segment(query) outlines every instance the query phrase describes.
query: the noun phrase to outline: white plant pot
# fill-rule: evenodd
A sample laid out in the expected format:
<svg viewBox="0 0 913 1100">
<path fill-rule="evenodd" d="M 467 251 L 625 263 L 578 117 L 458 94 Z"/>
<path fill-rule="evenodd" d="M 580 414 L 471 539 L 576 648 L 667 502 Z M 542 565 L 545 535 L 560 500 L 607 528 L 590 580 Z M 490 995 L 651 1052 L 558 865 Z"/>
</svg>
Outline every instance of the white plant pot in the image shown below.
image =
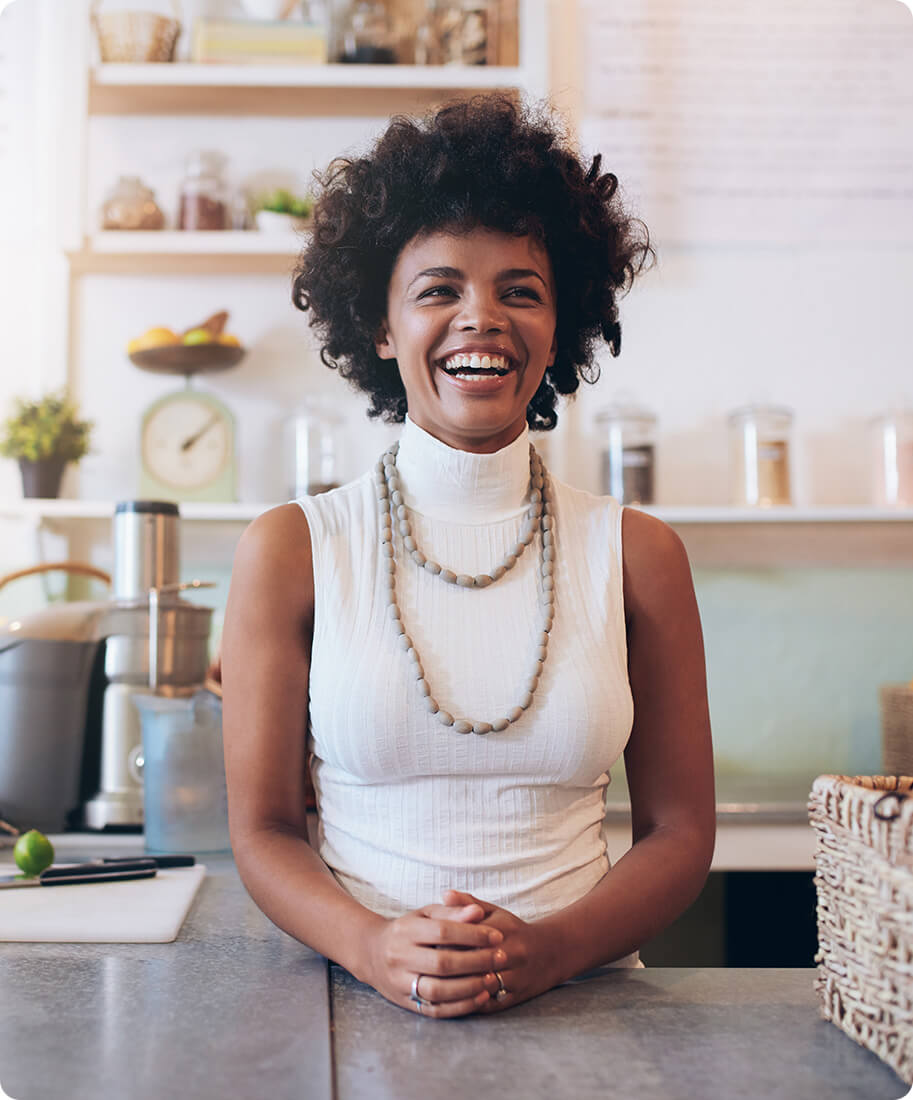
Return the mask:
<svg viewBox="0 0 913 1100">
<path fill-rule="evenodd" d="M 283 10 L 286 6 L 286 0 L 240 0 L 246 13 L 250 18 L 260 20 L 278 20 L 281 16 Z"/>
<path fill-rule="evenodd" d="M 309 220 L 291 215 L 264 210 L 258 210 L 255 215 L 255 224 L 260 232 L 275 234 L 295 234 L 306 230 L 309 225 Z"/>
</svg>

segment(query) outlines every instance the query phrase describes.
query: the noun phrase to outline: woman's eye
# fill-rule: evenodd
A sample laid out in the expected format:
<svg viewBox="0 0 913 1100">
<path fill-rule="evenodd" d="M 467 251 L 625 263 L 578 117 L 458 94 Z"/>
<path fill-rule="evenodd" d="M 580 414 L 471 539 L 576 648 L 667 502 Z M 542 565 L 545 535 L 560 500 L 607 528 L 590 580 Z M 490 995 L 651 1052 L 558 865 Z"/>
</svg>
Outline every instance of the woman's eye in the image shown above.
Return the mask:
<svg viewBox="0 0 913 1100">
<path fill-rule="evenodd" d="M 421 292 L 417 298 L 422 299 L 431 296 L 450 296 L 456 293 L 451 286 L 442 285 L 429 288 Z"/>
<path fill-rule="evenodd" d="M 526 297 L 536 301 L 541 301 L 541 298 L 537 291 L 531 287 L 519 286 L 511 288 L 506 292 L 508 296 Z"/>
</svg>

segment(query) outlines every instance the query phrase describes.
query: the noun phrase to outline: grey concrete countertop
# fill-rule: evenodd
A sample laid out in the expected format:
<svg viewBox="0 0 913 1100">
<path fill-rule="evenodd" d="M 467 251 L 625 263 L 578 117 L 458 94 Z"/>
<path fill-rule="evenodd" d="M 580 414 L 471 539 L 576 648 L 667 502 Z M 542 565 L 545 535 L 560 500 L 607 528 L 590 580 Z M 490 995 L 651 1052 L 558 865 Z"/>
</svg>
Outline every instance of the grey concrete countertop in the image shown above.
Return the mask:
<svg viewBox="0 0 913 1100">
<path fill-rule="evenodd" d="M 0 1086 L 16 1100 L 156 1100 L 173 1097 L 189 1100 L 328 1100 L 331 1096 L 331 1053 L 326 960 L 278 930 L 259 910 L 244 890 L 231 858 L 204 856 L 207 874 L 175 943 L 155 944 L 0 943 Z M 83 850 L 58 848 L 61 863 L 115 853 L 123 856 L 142 849 L 141 836 L 108 843 L 92 838 Z"/>
<path fill-rule="evenodd" d="M 168 944 L 0 944 L 0 1086 L 14 1100 L 156 1100 L 171 1096 L 200 1100 L 433 1100 L 438 1096 L 473 1097 L 496 1092 L 501 1097 L 636 1100 L 893 1100 L 908 1092 L 892 1071 L 818 1016 L 812 970 L 645 969 L 607 971 L 569 984 L 499 1015 L 444 1021 L 425 1019 L 396 1007 L 334 965 L 328 974 L 325 960 L 275 928 L 247 896 L 230 856 L 204 857 L 208 873 L 176 942 Z M 112 840 L 67 838 L 57 851 L 60 862 L 142 850 L 142 837 Z"/>
<path fill-rule="evenodd" d="M 864 1100 L 894 1100 L 907 1094 L 907 1086 L 876 1057 L 818 1016 L 812 969 L 684 969 L 604 970 L 597 976 L 567 984 L 501 1014 L 449 1020 L 423 1019 L 393 1006 L 339 967 L 331 967 L 337 1100 L 428 1100 L 435 1097 L 522 1097 L 526 1100 Z"/>
</svg>

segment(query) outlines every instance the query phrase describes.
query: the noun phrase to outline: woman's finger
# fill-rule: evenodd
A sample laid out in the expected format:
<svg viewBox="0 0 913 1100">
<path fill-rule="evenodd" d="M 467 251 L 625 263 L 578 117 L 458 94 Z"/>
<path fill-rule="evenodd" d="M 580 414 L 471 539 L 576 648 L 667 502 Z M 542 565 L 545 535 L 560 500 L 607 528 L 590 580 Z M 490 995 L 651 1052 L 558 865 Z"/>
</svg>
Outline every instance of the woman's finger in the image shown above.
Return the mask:
<svg viewBox="0 0 913 1100">
<path fill-rule="evenodd" d="M 432 919 L 474 923 L 480 921 L 485 915 L 483 908 L 474 903 L 467 905 L 432 904 L 424 907 L 417 912 Z"/>
<path fill-rule="evenodd" d="M 485 917 L 489 916 L 493 912 L 499 908 L 491 903 L 476 898 L 471 894 L 451 889 L 443 891 L 443 898 L 445 905 L 453 907 L 460 907 L 477 906 L 482 910 Z"/>
<path fill-rule="evenodd" d="M 408 973 L 429 975 L 433 977 L 446 978 L 470 975 L 483 975 L 497 970 L 506 965 L 507 959 L 502 949 L 468 949 L 458 950 L 418 947 L 404 962 L 404 968 Z"/>
<path fill-rule="evenodd" d="M 423 946 L 442 947 L 478 948 L 498 945 L 503 939 L 503 934 L 498 930 L 482 924 L 449 920 L 418 917 L 404 930 L 413 942 Z"/>
<path fill-rule="evenodd" d="M 483 993 L 474 998 L 451 1002 L 445 1002 L 426 1004 L 417 1004 L 407 998 L 405 1002 L 406 1006 L 417 1014 L 432 1018 L 450 1018 L 466 1015 L 483 1010 L 489 1000 L 488 993 Z"/>
<path fill-rule="evenodd" d="M 421 975 L 418 984 L 418 992 L 421 997 L 435 1003 L 451 1003 L 474 999 L 484 992 L 491 996 L 498 990 L 498 982 L 492 971 L 488 974 L 444 979 L 425 974 Z M 483 998 L 481 1002 L 486 1003 L 487 998 Z"/>
</svg>

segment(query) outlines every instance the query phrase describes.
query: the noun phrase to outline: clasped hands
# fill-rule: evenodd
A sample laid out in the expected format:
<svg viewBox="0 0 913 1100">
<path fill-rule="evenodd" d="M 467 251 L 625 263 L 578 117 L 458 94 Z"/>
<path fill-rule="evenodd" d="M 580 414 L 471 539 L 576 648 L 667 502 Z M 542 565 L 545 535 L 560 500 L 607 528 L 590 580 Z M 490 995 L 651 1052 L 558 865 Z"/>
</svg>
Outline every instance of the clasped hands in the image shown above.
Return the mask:
<svg viewBox="0 0 913 1100">
<path fill-rule="evenodd" d="M 553 975 L 553 950 L 543 927 L 525 922 L 506 910 L 457 890 L 446 890 L 441 905 L 428 905 L 386 922 L 371 945 L 367 981 L 391 1002 L 428 1016 L 439 1018 L 498 1012 L 544 992 L 559 982 Z M 416 992 L 424 1003 L 412 1001 L 413 983 L 420 974 Z M 498 997 L 502 984 L 507 993 Z"/>
</svg>

